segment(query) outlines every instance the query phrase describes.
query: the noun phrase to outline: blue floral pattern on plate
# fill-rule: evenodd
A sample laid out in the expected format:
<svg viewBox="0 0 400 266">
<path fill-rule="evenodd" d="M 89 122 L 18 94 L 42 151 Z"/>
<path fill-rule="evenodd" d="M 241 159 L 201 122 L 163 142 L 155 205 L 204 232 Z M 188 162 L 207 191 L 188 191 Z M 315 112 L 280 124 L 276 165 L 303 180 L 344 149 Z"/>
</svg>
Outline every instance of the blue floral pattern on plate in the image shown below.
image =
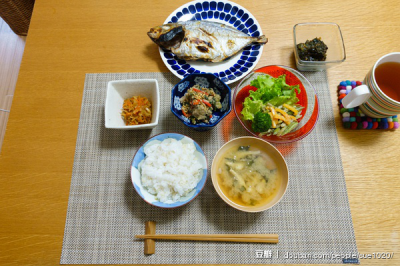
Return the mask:
<svg viewBox="0 0 400 266">
<path fill-rule="evenodd" d="M 254 16 L 247 10 L 238 4 L 228 1 L 223 0 L 217 1 L 213 1 L 197 0 L 183 5 L 174 11 L 166 20 L 163 24 L 191 20 L 211 20 L 229 25 L 251 36 L 257 37 L 263 34 L 260 26 Z M 248 73 L 255 67 L 261 56 L 263 48 L 262 45 L 253 45 L 246 48 L 240 53 L 220 63 L 216 63 L 199 61 L 187 61 L 179 59 L 171 52 L 167 50 L 160 49 L 161 58 L 172 73 L 181 78 L 194 73 L 212 73 L 227 84 L 237 81 Z"/>
<path fill-rule="evenodd" d="M 182 91 L 188 88 L 189 84 L 189 82 L 184 82 L 180 84 L 179 83 L 178 89 L 181 93 Z"/>
<path fill-rule="evenodd" d="M 229 106 L 229 99 L 225 97 L 226 98 L 222 101 L 221 106 L 222 104 L 221 112 L 223 112 L 227 110 L 228 110 Z"/>
<path fill-rule="evenodd" d="M 213 123 L 219 119 L 219 116 L 215 115 L 214 114 L 210 120 L 210 123 Z"/>
<path fill-rule="evenodd" d="M 204 88 L 208 88 L 210 87 L 210 83 L 208 82 L 207 78 L 199 76 L 197 76 L 197 78 L 196 76 L 194 80 L 195 84 L 196 84 Z"/>
<path fill-rule="evenodd" d="M 171 110 L 173 114 L 187 126 L 194 129 L 198 131 L 206 131 L 211 129 L 219 123 L 226 115 L 230 113 L 231 109 L 231 89 L 223 82 L 210 73 L 206 73 L 202 74 L 191 74 L 185 77 L 177 84 L 173 88 L 171 94 Z M 179 99 L 183 97 L 187 90 L 197 84 L 207 88 L 211 88 L 215 90 L 215 92 L 221 96 L 221 100 L 222 108 L 219 110 L 213 111 L 213 116 L 208 124 L 203 122 L 196 124 L 192 124 L 188 118 L 184 116 L 181 109 L 181 105 Z M 182 91 L 179 89 L 181 84 L 188 83 L 187 89 Z M 179 100 L 179 105 L 175 103 Z"/>
<path fill-rule="evenodd" d="M 180 98 L 176 96 L 174 98 L 173 105 L 174 103 L 174 108 L 177 110 L 181 110 L 181 105 Z"/>
</svg>

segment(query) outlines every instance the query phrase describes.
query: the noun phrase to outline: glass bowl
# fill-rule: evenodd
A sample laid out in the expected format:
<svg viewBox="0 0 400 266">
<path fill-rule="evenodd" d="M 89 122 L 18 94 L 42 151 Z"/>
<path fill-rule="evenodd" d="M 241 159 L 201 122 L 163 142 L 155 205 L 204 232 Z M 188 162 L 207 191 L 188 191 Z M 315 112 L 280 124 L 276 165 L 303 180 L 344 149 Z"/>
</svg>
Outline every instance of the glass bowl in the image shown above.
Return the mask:
<svg viewBox="0 0 400 266">
<path fill-rule="evenodd" d="M 236 117 L 244 128 L 251 134 L 256 137 L 258 137 L 272 143 L 288 143 L 300 140 L 307 136 L 314 128 L 318 119 L 319 113 L 319 104 L 317 95 L 315 90 L 311 83 L 299 72 L 287 66 L 269 65 L 255 70 L 248 74 L 238 85 L 235 89 L 233 97 L 233 107 Z M 243 119 L 241 112 L 243 108 L 243 102 L 248 95 L 250 90 L 257 90 L 257 88 L 250 85 L 251 80 L 255 79 L 257 75 L 267 74 L 276 78 L 282 74 L 286 74 L 286 83 L 289 85 L 293 85 L 300 84 L 300 93 L 295 93 L 299 99 L 298 104 L 302 105 L 304 108 L 301 113 L 302 117 L 298 120 L 299 123 L 295 130 L 287 134 L 281 136 L 273 135 L 268 136 L 266 135 L 261 136 L 252 130 L 251 125 L 251 121 Z"/>
<path fill-rule="evenodd" d="M 298 70 L 303 71 L 320 71 L 325 70 L 331 67 L 339 64 L 346 60 L 346 56 L 344 43 L 341 31 L 339 26 L 335 23 L 300 23 L 295 25 L 293 29 L 294 41 L 294 50 L 296 65 Z M 297 44 L 304 43 L 308 40 L 319 38 L 326 44 L 328 48 L 326 56 L 326 61 L 310 61 L 300 60 L 297 49 Z"/>
</svg>

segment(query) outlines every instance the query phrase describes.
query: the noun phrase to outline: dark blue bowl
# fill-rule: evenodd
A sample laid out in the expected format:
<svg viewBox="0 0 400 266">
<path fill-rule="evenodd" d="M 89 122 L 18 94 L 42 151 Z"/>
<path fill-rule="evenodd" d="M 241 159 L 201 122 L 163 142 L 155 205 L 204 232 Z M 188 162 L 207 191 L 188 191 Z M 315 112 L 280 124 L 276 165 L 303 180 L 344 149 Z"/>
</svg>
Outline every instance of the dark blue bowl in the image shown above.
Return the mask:
<svg viewBox="0 0 400 266">
<path fill-rule="evenodd" d="M 185 77 L 173 87 L 171 94 L 171 110 L 174 115 L 187 126 L 195 130 L 200 131 L 206 131 L 211 129 L 219 123 L 226 115 L 230 113 L 231 109 L 231 89 L 226 84 L 213 74 L 209 73 L 205 73 L 201 74 L 190 74 Z M 182 98 L 188 89 L 192 87 L 197 84 L 207 88 L 212 88 L 217 93 L 221 95 L 221 99 L 222 107 L 220 110 L 214 111 L 209 123 L 204 123 L 192 124 L 188 118 L 183 115 L 181 108 L 180 98 Z"/>
</svg>

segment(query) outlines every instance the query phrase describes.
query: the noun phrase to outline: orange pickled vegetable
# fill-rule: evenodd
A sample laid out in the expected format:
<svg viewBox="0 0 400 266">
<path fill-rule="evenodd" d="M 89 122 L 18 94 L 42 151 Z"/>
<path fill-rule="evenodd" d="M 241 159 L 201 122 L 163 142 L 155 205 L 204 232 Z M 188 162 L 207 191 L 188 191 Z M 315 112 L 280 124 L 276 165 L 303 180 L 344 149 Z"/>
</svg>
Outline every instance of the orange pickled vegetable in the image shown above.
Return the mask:
<svg viewBox="0 0 400 266">
<path fill-rule="evenodd" d="M 124 100 L 123 107 L 121 115 L 124 120 L 126 125 L 133 125 L 146 124 L 151 122 L 152 113 L 151 112 L 151 103 L 146 97 L 136 96 L 132 96 L 134 97 Z"/>
</svg>

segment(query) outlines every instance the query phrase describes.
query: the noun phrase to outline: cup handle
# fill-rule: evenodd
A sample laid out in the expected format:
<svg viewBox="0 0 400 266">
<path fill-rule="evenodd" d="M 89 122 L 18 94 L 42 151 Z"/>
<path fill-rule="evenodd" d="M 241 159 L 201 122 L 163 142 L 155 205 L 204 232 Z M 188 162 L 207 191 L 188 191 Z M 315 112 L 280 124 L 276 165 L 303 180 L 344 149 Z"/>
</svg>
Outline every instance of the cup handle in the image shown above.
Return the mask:
<svg viewBox="0 0 400 266">
<path fill-rule="evenodd" d="M 361 85 L 357 87 L 356 87 L 352 90 L 342 99 L 342 103 L 344 108 L 353 108 L 359 106 L 364 103 L 371 97 L 371 93 L 367 85 Z"/>
</svg>

